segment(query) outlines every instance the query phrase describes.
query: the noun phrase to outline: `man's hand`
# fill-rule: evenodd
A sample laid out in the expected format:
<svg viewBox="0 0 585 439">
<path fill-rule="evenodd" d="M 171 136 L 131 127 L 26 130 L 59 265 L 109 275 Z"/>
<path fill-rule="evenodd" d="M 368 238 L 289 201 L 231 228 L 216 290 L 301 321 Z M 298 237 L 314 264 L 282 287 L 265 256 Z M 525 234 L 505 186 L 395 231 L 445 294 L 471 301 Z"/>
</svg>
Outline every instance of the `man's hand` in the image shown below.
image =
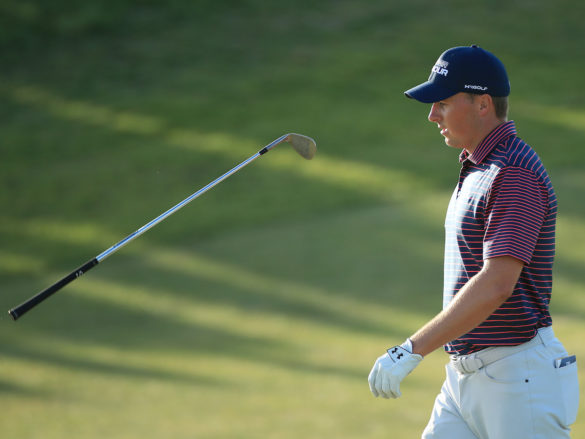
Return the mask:
<svg viewBox="0 0 585 439">
<path fill-rule="evenodd" d="M 397 398 L 401 396 L 400 387 L 401 382 L 424 358 L 420 355 L 411 353 L 404 346 L 396 346 L 387 350 L 387 353 L 379 357 L 376 361 L 369 375 L 368 380 L 371 392 L 376 397 L 381 396 L 385 398 Z"/>
</svg>

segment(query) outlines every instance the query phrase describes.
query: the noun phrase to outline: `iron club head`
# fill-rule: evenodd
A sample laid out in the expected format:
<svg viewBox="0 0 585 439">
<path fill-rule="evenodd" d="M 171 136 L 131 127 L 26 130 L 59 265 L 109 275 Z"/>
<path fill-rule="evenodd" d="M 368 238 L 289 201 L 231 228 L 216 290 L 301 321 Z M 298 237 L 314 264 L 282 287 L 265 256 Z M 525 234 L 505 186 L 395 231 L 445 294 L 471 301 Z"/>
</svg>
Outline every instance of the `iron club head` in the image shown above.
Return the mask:
<svg viewBox="0 0 585 439">
<path fill-rule="evenodd" d="M 290 143 L 297 152 L 304 158 L 309 160 L 313 158 L 316 152 L 316 144 L 315 140 L 307 136 L 295 133 L 289 133 L 285 139 L 286 142 Z"/>
</svg>

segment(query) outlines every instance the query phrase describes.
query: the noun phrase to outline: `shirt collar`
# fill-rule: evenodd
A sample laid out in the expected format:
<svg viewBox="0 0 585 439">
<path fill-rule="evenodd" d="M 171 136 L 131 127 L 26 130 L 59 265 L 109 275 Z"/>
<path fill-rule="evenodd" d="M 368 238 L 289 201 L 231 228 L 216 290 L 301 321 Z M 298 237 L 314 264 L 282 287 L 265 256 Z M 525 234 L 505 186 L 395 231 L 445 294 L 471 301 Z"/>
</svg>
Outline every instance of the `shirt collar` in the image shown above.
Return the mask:
<svg viewBox="0 0 585 439">
<path fill-rule="evenodd" d="M 459 155 L 459 160 L 462 164 L 467 159 L 476 165 L 482 162 L 493 149 L 497 145 L 510 136 L 516 136 L 517 132 L 515 126 L 514 121 L 510 121 L 501 124 L 498 126 L 483 139 L 471 155 L 465 150 Z"/>
</svg>

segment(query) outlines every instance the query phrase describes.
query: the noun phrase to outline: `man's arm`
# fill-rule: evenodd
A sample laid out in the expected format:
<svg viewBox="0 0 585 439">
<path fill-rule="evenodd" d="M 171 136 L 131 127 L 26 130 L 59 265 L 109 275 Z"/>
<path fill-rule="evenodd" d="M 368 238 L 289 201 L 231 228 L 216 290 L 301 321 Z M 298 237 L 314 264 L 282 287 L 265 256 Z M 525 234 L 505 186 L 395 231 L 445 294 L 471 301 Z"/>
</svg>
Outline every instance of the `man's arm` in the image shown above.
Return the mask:
<svg viewBox="0 0 585 439">
<path fill-rule="evenodd" d="M 501 256 L 485 260 L 482 270 L 472 278 L 468 282 L 457 294 L 448 307 L 441 312 L 410 337 L 414 353 L 425 356 L 436 349 L 470 331 L 483 322 L 511 296 L 521 273 L 524 263 L 516 258 L 508 256 Z"/>
<path fill-rule="evenodd" d="M 467 282 L 465 286 L 459 291 L 449 306 L 425 325 L 403 344 L 389 349 L 386 353 L 377 359 L 368 377 L 370 389 L 374 395 L 386 398 L 396 398 L 400 396 L 400 383 L 422 360 L 425 355 L 475 328 L 483 322 L 511 296 L 523 267 L 523 261 L 509 256 L 487 258 L 481 271 Z"/>
</svg>

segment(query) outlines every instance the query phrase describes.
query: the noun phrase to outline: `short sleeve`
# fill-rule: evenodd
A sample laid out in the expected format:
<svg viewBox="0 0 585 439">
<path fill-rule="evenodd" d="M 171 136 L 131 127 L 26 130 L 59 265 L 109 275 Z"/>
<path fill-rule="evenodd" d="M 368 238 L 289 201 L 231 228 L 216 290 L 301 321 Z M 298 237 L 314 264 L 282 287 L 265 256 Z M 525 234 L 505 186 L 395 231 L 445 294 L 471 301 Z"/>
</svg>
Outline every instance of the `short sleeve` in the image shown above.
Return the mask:
<svg viewBox="0 0 585 439">
<path fill-rule="evenodd" d="M 483 251 L 484 259 L 502 256 L 512 256 L 522 261 L 529 265 L 547 212 L 547 190 L 538 180 L 536 175 L 531 171 L 517 167 L 508 167 L 500 170 L 493 183 L 486 204 L 486 222 Z"/>
</svg>

